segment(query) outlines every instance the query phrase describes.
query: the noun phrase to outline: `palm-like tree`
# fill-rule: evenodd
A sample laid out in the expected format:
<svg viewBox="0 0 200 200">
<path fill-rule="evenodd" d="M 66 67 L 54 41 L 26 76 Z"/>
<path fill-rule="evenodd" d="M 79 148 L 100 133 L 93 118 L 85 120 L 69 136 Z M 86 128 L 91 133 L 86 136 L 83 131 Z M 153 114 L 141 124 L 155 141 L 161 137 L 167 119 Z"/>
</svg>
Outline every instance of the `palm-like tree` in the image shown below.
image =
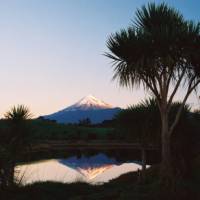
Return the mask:
<svg viewBox="0 0 200 200">
<path fill-rule="evenodd" d="M 148 91 L 155 97 L 160 112 L 161 120 L 162 157 L 161 170 L 162 178 L 166 183 L 170 183 L 174 178 L 173 169 L 171 163 L 171 152 L 170 145 L 172 136 L 179 119 L 184 106 L 189 96 L 198 86 L 200 82 L 200 25 L 190 21 L 186 21 L 182 15 L 176 10 L 168 6 L 164 3 L 157 5 L 152 3 L 137 10 L 135 20 L 129 28 L 111 35 L 107 42 L 107 46 L 110 52 L 105 55 L 113 60 L 114 70 L 114 74 L 113 79 L 118 78 L 120 85 L 128 87 L 138 87 L 142 85 Z M 172 124 L 169 125 L 169 114 L 173 100 L 181 86 L 185 86 L 185 95 L 180 106 L 176 113 L 176 117 Z"/>
<path fill-rule="evenodd" d="M 28 134 L 27 123 L 26 125 L 27 120 L 31 119 L 31 115 L 30 111 L 26 106 L 22 105 L 12 107 L 4 116 L 9 124 L 10 129 L 8 132 L 6 140 L 7 142 L 6 147 L 9 157 L 7 161 L 7 170 L 6 168 L 7 174 L 7 185 L 9 186 L 13 185 L 15 181 L 14 178 L 14 174 L 15 170 L 14 169 L 17 161 L 21 155 L 22 152 L 27 148 L 28 144 Z"/>
<path fill-rule="evenodd" d="M 11 129 L 10 134 L 8 138 L 10 143 L 12 147 L 13 145 L 13 149 L 18 148 L 18 146 L 22 145 L 23 147 L 23 143 L 26 143 L 27 136 L 26 133 L 26 124 L 27 120 L 31 119 L 32 115 L 30 112 L 29 108 L 23 105 L 17 105 L 19 106 L 14 106 L 7 112 L 6 112 L 4 116 L 6 120 L 10 123 L 10 127 Z"/>
<path fill-rule="evenodd" d="M 6 112 L 4 116 L 5 118 L 16 122 L 30 119 L 32 115 L 30 112 L 29 108 L 23 105 L 20 105 L 12 107 L 10 111 Z"/>
<path fill-rule="evenodd" d="M 115 117 L 116 123 L 118 127 L 124 129 L 124 130 L 128 135 L 128 137 L 138 141 L 145 146 L 151 143 L 158 144 L 160 140 L 160 126 L 157 125 L 161 123 L 160 122 L 159 109 L 158 108 L 155 99 L 146 99 L 135 105 L 131 106 L 130 106 L 126 109 L 125 109 L 118 113 Z"/>
</svg>

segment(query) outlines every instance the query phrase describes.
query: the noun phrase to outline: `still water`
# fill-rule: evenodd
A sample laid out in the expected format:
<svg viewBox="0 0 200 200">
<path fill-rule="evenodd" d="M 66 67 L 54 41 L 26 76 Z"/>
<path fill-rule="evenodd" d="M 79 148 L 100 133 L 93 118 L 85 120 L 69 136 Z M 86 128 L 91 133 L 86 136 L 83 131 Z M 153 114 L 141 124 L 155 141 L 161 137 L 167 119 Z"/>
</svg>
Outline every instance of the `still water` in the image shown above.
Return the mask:
<svg viewBox="0 0 200 200">
<path fill-rule="evenodd" d="M 91 156 L 80 155 L 82 156 L 71 156 L 67 158 L 61 159 L 53 159 L 43 160 L 26 164 L 18 165 L 16 168 L 16 176 L 17 180 L 24 184 L 29 184 L 34 182 L 43 181 L 53 181 L 67 183 L 78 182 L 76 181 L 86 182 L 92 184 L 101 184 L 109 181 L 125 173 L 135 171 L 141 169 L 141 165 L 137 162 L 133 160 L 120 161 L 113 157 L 108 156 L 103 153 L 98 153 Z"/>
</svg>

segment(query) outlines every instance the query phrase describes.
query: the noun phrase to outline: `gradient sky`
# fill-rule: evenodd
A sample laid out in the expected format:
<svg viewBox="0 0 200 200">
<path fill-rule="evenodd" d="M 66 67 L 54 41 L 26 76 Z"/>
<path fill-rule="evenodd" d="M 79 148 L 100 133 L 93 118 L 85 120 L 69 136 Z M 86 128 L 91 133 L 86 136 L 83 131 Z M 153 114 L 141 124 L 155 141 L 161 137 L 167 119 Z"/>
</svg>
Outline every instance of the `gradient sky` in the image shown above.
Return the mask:
<svg viewBox="0 0 200 200">
<path fill-rule="evenodd" d="M 51 113 L 67 106 L 75 102 L 84 96 L 91 94 L 113 105 L 124 107 L 131 104 L 136 103 L 148 95 L 141 90 L 135 90 L 131 91 L 125 88 L 120 88 L 116 81 L 112 82 L 112 71 L 110 60 L 102 55 L 106 50 L 106 41 L 109 35 L 117 31 L 121 28 L 126 28 L 134 17 L 134 10 L 149 1 L 143 0 L 4 0 L 0 0 L 0 93 L 0 117 L 13 105 L 22 104 L 28 105 L 35 116 Z M 200 20 L 199 7 L 200 9 L 200 1 L 194 0 L 171 0 L 165 1 L 179 9 L 187 19 Z M 200 102 L 194 94 L 189 100 L 192 106 L 200 107 Z"/>
</svg>

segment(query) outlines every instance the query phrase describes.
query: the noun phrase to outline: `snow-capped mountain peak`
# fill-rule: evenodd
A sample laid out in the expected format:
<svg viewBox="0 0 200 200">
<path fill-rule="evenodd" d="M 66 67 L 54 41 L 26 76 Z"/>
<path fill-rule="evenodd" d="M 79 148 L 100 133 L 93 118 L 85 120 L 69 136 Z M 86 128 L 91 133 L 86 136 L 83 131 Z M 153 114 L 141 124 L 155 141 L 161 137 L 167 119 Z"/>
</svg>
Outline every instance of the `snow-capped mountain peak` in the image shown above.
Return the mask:
<svg viewBox="0 0 200 200">
<path fill-rule="evenodd" d="M 109 104 L 108 104 L 103 101 L 98 99 L 92 95 L 88 95 L 81 99 L 76 103 L 72 105 L 65 109 L 65 111 L 69 111 L 82 110 L 86 110 L 90 109 L 94 110 L 99 109 L 107 109 L 114 108 Z"/>
<path fill-rule="evenodd" d="M 112 120 L 114 116 L 115 115 L 120 111 L 120 107 L 114 107 L 109 104 L 105 103 L 104 101 L 100 100 L 95 97 L 91 95 L 87 95 L 89 96 L 84 97 L 74 104 L 61 110 L 56 112 L 49 115 L 43 116 L 46 119 L 54 120 L 59 123 L 79 123 L 80 120 L 84 119 L 89 118 L 93 124 L 101 123 L 105 120 Z"/>
</svg>

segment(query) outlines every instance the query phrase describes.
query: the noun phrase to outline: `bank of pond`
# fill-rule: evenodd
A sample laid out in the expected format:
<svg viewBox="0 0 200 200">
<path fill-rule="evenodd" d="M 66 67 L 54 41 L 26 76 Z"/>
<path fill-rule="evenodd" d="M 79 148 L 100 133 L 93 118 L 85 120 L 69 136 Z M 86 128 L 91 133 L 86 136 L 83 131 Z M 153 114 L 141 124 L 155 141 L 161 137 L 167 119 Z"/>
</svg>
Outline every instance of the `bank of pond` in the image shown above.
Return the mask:
<svg viewBox="0 0 200 200">
<path fill-rule="evenodd" d="M 171 199 L 176 200 L 186 200 L 190 199 L 197 200 L 200 198 L 199 183 L 200 185 L 200 174 L 198 169 L 196 169 L 200 167 L 200 161 L 197 168 L 197 164 L 193 173 L 192 178 L 179 183 L 174 193 L 170 194 L 168 190 L 163 190 L 163 186 L 162 188 L 159 181 L 159 165 L 154 165 L 150 167 L 146 170 L 146 179 L 142 180 L 138 172 L 139 171 L 125 173 L 117 178 L 111 180 L 103 184 L 91 184 L 77 179 L 77 181 L 71 183 L 55 182 L 56 181 L 37 182 L 23 186 L 17 186 L 1 192 L 0 191 L 1 199 L 10 200 L 33 200 L 37 199 L 44 200 L 98 200 L 128 200 L 132 199 L 145 200 L 155 200 L 160 199 L 167 200 Z"/>
</svg>

